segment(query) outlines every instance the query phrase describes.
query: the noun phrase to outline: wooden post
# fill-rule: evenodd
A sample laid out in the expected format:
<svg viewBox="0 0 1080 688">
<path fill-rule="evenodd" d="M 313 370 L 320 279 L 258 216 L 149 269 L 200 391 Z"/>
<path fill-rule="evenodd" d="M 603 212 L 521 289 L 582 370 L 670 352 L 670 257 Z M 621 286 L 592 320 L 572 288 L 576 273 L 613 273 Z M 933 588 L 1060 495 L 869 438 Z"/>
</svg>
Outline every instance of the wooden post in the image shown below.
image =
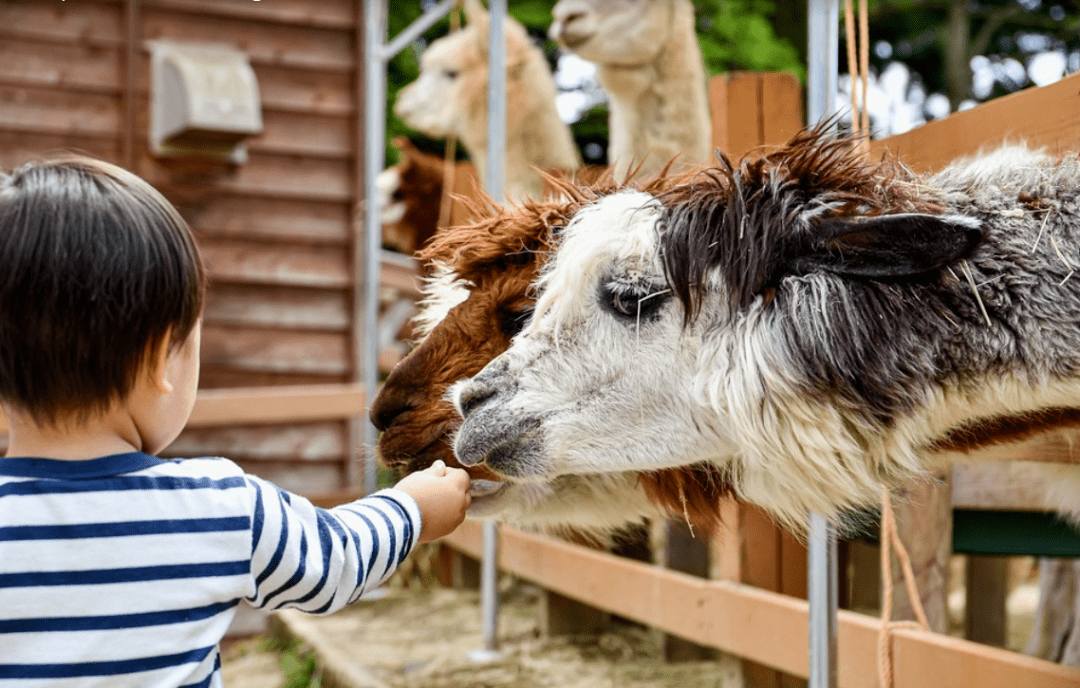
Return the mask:
<svg viewBox="0 0 1080 688">
<path fill-rule="evenodd" d="M 932 630 L 941 633 L 948 632 L 947 593 L 949 560 L 952 553 L 952 503 L 951 474 L 945 474 L 937 480 L 920 482 L 912 485 L 905 491 L 903 498 L 894 500 L 893 508 L 900 537 L 909 555 L 923 607 Z M 904 584 L 899 562 L 894 553 L 891 576 L 894 591 L 893 620 L 914 619 L 915 615 Z"/>
<path fill-rule="evenodd" d="M 433 569 L 436 579 L 442 586 L 452 588 L 474 590 L 479 590 L 480 584 L 480 564 L 478 560 L 474 559 L 443 543 L 440 547 Z"/>
<path fill-rule="evenodd" d="M 1004 648 L 1007 637 L 1006 599 L 1008 592 L 1008 558 L 1000 556 L 967 555 L 965 571 L 966 595 L 967 601 L 964 628 L 964 637 L 973 641 Z"/>
<path fill-rule="evenodd" d="M 708 579 L 710 571 L 710 550 L 708 541 L 693 533 L 685 522 L 671 518 L 666 524 L 666 529 L 663 555 L 665 566 L 670 569 Z M 677 636 L 666 634 L 662 638 L 665 659 L 673 662 L 684 661 L 707 660 L 716 658 L 718 652 L 713 648 L 697 644 Z"/>
<path fill-rule="evenodd" d="M 768 146 L 783 144 L 803 128 L 802 88 L 794 75 L 781 73 L 735 72 L 713 78 L 710 83 L 714 145 L 733 160 Z M 732 503 L 726 506 L 725 535 L 718 547 L 720 577 L 806 599 L 807 567 L 806 547 L 780 528 L 758 508 Z M 746 688 L 796 688 L 806 685 L 806 681 L 754 662 L 746 661 L 741 663 Z"/>
</svg>

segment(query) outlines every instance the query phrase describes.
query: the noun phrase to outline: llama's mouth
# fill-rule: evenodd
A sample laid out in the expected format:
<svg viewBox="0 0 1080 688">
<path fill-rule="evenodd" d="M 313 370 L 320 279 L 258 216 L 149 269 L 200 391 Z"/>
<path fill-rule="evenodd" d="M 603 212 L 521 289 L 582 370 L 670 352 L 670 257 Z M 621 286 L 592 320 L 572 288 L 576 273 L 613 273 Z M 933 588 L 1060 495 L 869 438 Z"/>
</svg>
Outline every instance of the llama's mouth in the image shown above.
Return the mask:
<svg viewBox="0 0 1080 688">
<path fill-rule="evenodd" d="M 567 48 L 573 50 L 581 46 L 590 40 L 595 36 L 595 32 L 591 32 L 581 33 L 564 29 L 558 37 L 558 41 L 562 43 Z"/>
<path fill-rule="evenodd" d="M 540 469 L 542 455 L 543 435 L 540 419 L 534 418 L 521 418 L 505 424 L 485 423 L 478 416 L 463 423 L 454 443 L 455 454 L 463 466 L 484 466 L 500 476 L 514 480 L 535 479 L 544 473 Z"/>
<path fill-rule="evenodd" d="M 508 484 L 504 482 L 478 479 L 472 481 L 469 488 L 470 495 L 474 500 L 492 496 L 501 492 Z"/>
</svg>

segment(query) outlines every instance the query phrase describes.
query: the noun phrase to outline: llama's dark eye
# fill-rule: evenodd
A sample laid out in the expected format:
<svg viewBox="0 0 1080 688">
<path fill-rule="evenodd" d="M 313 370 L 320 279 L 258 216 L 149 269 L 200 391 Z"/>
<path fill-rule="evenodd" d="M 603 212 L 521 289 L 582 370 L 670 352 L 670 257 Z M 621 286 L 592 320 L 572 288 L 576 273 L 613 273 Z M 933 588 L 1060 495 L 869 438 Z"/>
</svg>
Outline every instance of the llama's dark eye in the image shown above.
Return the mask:
<svg viewBox="0 0 1080 688">
<path fill-rule="evenodd" d="M 500 329 L 507 338 L 512 338 L 524 329 L 533 315 L 533 309 L 520 309 L 518 310 L 506 309 L 499 312 L 499 323 Z"/>
<path fill-rule="evenodd" d="M 636 317 L 641 299 L 635 294 L 615 291 L 611 295 L 611 305 L 614 311 L 619 314 L 628 317 Z"/>
<path fill-rule="evenodd" d="M 456 70 L 448 69 L 443 70 L 443 75 L 449 80 L 455 80 L 458 76 L 459 72 Z"/>
<path fill-rule="evenodd" d="M 616 316 L 624 319 L 638 321 L 652 318 L 667 301 L 670 291 L 663 287 L 646 285 L 627 285 L 614 283 L 601 287 L 600 300 L 602 306 Z"/>
</svg>

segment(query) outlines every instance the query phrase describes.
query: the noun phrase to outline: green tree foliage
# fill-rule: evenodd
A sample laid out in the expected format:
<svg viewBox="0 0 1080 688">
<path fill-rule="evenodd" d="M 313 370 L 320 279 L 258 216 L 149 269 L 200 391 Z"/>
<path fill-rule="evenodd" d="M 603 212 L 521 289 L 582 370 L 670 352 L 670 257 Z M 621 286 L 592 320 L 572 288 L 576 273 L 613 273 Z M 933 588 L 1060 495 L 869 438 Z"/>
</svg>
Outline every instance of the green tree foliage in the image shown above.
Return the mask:
<svg viewBox="0 0 1080 688">
<path fill-rule="evenodd" d="M 787 39 L 779 36 L 774 28 L 776 5 L 768 0 L 695 0 L 699 41 L 708 73 L 712 75 L 733 70 L 792 71 L 804 81 L 806 70 L 797 48 Z"/>
</svg>

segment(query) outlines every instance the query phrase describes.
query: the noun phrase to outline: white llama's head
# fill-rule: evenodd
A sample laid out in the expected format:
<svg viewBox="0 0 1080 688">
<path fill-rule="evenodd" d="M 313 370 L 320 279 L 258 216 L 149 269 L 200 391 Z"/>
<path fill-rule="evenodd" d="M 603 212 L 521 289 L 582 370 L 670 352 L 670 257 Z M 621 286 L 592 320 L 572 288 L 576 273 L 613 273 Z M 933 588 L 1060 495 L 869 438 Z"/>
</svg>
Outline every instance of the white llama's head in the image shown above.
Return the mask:
<svg viewBox="0 0 1080 688">
<path fill-rule="evenodd" d="M 1045 401 L 1016 388 L 990 387 L 1011 355 L 1032 368 L 1016 374 L 1031 381 L 1039 371 L 1067 366 L 1060 356 L 1042 362 L 1017 350 L 1007 337 L 1018 322 L 987 329 L 981 308 L 1000 308 L 1005 323 L 1010 293 L 978 304 L 962 271 L 1028 270 L 1022 259 L 1014 267 L 982 243 L 988 212 L 956 204 L 972 179 L 957 175 L 957 191 L 945 190 L 892 164 L 865 162 L 851 152 L 850 142 L 830 139 L 819 131 L 804 133 L 777 152 L 733 166 L 726 159 L 658 197 L 631 191 L 606 197 L 575 214 L 541 277 L 534 317 L 512 345 L 475 377 L 450 389 L 463 422 L 454 449 L 464 465 L 482 464 L 514 481 L 548 481 L 552 476 L 655 469 L 708 462 L 727 472 L 740 495 L 794 524 L 812 510 L 829 514 L 876 499 L 881 484 L 894 485 L 918 475 L 930 443 L 963 441 L 949 433 L 988 412 L 990 402 L 1009 393 L 1038 409 Z M 1032 215 L 1024 240 L 1030 247 L 1042 216 Z M 1056 311 L 1064 307 L 1035 293 L 1031 298 Z M 1025 272 L 1011 288 L 1041 281 Z M 999 233 L 1019 246 L 1019 228 Z M 1067 365 L 1080 372 L 1080 354 L 1069 354 Z M 941 408 L 965 408 L 966 418 L 941 412 Z"/>
<path fill-rule="evenodd" d="M 549 36 L 583 59 L 600 64 L 634 66 L 652 62 L 668 41 L 673 31 L 673 18 L 677 5 L 688 0 L 559 0 L 552 10 L 553 22 L 549 29 Z"/>
<path fill-rule="evenodd" d="M 444 138 L 452 135 L 470 139 L 482 134 L 486 127 L 488 71 L 489 16 L 478 0 L 464 2 L 466 24 L 463 29 L 433 41 L 420 56 L 421 69 L 419 77 L 400 92 L 393 112 L 410 127 L 431 137 Z M 508 16 L 504 27 L 507 38 L 507 63 L 511 78 L 521 63 L 528 59 L 528 53 L 533 46 L 523 26 Z"/>
</svg>

